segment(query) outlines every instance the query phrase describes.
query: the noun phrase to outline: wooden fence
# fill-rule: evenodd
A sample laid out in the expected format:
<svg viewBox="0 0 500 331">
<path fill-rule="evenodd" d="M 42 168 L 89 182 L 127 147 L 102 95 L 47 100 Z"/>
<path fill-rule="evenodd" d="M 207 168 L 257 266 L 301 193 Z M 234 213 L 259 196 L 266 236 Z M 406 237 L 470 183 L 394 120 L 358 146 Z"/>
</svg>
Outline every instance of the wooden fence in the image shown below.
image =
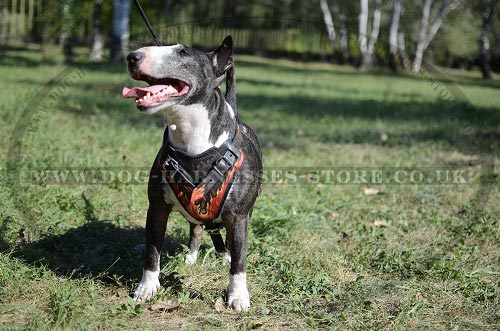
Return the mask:
<svg viewBox="0 0 500 331">
<path fill-rule="evenodd" d="M 181 24 L 158 26 L 156 28 L 161 40 L 165 43 L 177 42 L 209 48 L 217 46 L 226 35 L 232 35 L 237 48 L 252 51 L 266 51 L 316 54 L 324 56 L 332 54 L 332 47 L 321 22 L 315 22 L 292 24 L 288 22 L 282 29 L 264 29 L 256 27 L 233 29 L 220 28 L 217 24 L 209 24 L 205 26 L 199 26 L 197 22 Z M 34 35 L 36 31 L 40 26 L 37 22 L 43 12 L 44 0 L 0 0 L 1 11 L 0 36 L 4 39 L 20 38 Z M 131 46 L 134 42 L 151 43 L 152 39 L 143 25 L 133 24 L 131 28 Z M 76 39 L 87 41 L 91 28 L 92 15 L 88 15 L 89 17 L 78 26 L 73 27 L 73 35 Z"/>
<path fill-rule="evenodd" d="M 3 36 L 13 36 L 17 37 L 25 35 L 32 32 L 36 15 L 40 15 L 42 11 L 42 0 L 2 0 L 1 17 L 1 21 L 0 28 Z"/>
</svg>

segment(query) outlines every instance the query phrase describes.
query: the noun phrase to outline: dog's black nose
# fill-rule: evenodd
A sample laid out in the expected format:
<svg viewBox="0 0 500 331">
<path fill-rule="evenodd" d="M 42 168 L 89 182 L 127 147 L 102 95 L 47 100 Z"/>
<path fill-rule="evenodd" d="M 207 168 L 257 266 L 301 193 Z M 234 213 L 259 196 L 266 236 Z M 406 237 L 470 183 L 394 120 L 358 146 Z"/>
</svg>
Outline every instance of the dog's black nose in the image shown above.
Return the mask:
<svg viewBox="0 0 500 331">
<path fill-rule="evenodd" d="M 140 64 L 144 58 L 146 53 L 138 51 L 136 51 L 127 55 L 128 69 L 130 73 L 136 73 L 139 69 Z"/>
<path fill-rule="evenodd" d="M 129 64 L 136 64 L 141 61 L 144 57 L 144 52 L 134 51 L 136 52 L 129 53 L 127 57 L 127 62 L 128 60 Z"/>
</svg>

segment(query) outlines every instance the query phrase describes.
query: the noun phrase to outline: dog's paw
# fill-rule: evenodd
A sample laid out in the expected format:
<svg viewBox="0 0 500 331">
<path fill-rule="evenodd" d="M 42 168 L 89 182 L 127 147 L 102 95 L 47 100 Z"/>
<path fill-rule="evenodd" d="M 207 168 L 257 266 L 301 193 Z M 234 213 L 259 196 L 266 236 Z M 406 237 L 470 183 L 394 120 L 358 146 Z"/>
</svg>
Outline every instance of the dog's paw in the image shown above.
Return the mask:
<svg viewBox="0 0 500 331">
<path fill-rule="evenodd" d="M 239 312 L 244 311 L 248 311 L 248 310 L 250 306 L 250 301 L 247 292 L 246 297 L 247 298 L 235 298 L 228 304 L 229 308 Z"/>
<path fill-rule="evenodd" d="M 197 260 L 198 254 L 197 250 L 196 252 L 190 252 L 185 255 L 185 263 L 189 265 L 194 265 Z"/>
<path fill-rule="evenodd" d="M 231 256 L 229 252 L 226 252 L 222 254 L 222 259 L 223 265 L 229 265 L 231 262 Z"/>
<path fill-rule="evenodd" d="M 228 307 L 236 311 L 247 311 L 250 306 L 250 302 L 249 293 L 247 289 L 246 282 L 246 273 L 239 273 L 241 274 L 231 275 L 230 280 L 228 288 Z"/>
<path fill-rule="evenodd" d="M 144 270 L 142 278 L 133 295 L 133 300 L 139 303 L 144 302 L 152 298 L 156 293 L 160 287 L 159 278 L 159 272 Z"/>
</svg>

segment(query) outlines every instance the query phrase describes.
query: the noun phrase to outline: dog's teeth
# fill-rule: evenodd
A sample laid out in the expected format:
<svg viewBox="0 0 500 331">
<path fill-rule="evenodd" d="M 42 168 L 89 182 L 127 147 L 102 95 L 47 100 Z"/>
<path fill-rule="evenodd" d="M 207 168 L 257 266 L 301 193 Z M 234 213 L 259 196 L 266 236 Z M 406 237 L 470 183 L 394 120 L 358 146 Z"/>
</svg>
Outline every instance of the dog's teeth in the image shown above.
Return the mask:
<svg viewBox="0 0 500 331">
<path fill-rule="evenodd" d="M 134 101 L 137 103 L 139 103 L 139 100 L 137 99 Z"/>
<path fill-rule="evenodd" d="M 166 93 L 170 94 L 177 93 L 177 90 L 171 86 L 168 86 L 166 89 Z"/>
</svg>

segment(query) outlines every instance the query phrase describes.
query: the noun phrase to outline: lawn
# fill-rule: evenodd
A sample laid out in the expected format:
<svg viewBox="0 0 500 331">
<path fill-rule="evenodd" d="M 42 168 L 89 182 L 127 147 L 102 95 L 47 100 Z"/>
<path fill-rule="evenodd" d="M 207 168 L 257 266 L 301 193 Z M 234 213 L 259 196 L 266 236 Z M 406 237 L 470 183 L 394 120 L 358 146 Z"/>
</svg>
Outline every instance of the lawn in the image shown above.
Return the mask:
<svg viewBox="0 0 500 331">
<path fill-rule="evenodd" d="M 382 70 L 363 72 L 335 65 L 243 56 L 236 56 L 240 117 L 256 131 L 262 142 L 265 168 L 279 175 L 283 170 L 379 170 L 410 169 L 466 171 L 466 182 L 404 184 L 331 181 L 313 176 L 296 183 L 270 176 L 256 204 L 249 228 L 248 276 L 252 307 L 248 313 L 234 313 L 215 304 L 225 294 L 228 270 L 215 253 L 206 233 L 197 264 L 191 267 L 183 263 L 189 233 L 187 223 L 178 215 L 171 216 L 162 258 L 162 289 L 155 301 L 136 306 L 128 296 L 141 276 L 147 194 L 143 178 L 127 180 L 128 173 L 146 174 L 160 146 L 164 123 L 162 115 L 145 115 L 136 110 L 133 101 L 121 99 L 121 87 L 133 85 L 124 65 L 80 62 L 65 66 L 58 63 L 41 64 L 39 53 L 30 48 L 6 52 L 0 60 L 1 173 L 0 180 L 0 329 L 80 329 L 84 330 L 161 329 L 394 329 L 479 330 L 500 328 L 500 253 L 499 192 L 495 166 L 499 161 L 500 80 L 483 83 L 478 75 L 430 70 L 418 77 L 408 74 L 394 76 Z M 41 172 L 68 169 L 100 172 L 97 182 L 56 184 L 52 178 L 38 177 Z M 152 304 L 172 300 L 172 309 L 165 311 Z"/>
</svg>

